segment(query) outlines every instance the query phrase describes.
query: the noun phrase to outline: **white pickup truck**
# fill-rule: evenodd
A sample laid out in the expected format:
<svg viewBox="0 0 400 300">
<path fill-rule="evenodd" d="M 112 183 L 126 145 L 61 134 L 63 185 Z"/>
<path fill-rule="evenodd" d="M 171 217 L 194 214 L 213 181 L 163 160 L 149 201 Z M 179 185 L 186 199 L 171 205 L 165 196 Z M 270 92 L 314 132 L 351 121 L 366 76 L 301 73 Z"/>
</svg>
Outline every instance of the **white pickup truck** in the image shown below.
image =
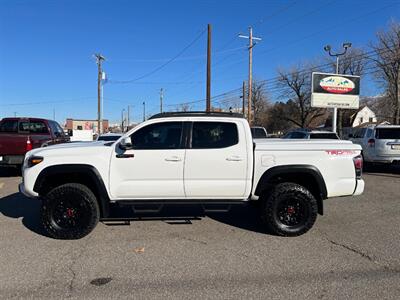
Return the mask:
<svg viewBox="0 0 400 300">
<path fill-rule="evenodd" d="M 228 113 L 192 113 L 167 113 L 156 115 L 129 131 L 116 142 L 104 143 L 79 143 L 65 144 L 35 149 L 26 154 L 23 166 L 23 181 L 20 185 L 20 191 L 27 196 L 40 198 L 42 202 L 41 222 L 51 237 L 63 239 L 77 239 L 89 234 L 99 221 L 111 218 L 109 205 L 125 205 L 167 204 L 172 203 L 212 205 L 217 204 L 243 204 L 258 201 L 261 217 L 266 227 L 271 233 L 284 236 L 297 236 L 306 232 L 313 226 L 318 213 L 323 214 L 323 202 L 326 198 L 362 194 L 365 182 L 361 179 L 362 166 L 361 147 L 348 141 L 332 140 L 300 140 L 262 139 L 253 141 L 250 128 L 246 120 L 239 115 Z"/>
</svg>

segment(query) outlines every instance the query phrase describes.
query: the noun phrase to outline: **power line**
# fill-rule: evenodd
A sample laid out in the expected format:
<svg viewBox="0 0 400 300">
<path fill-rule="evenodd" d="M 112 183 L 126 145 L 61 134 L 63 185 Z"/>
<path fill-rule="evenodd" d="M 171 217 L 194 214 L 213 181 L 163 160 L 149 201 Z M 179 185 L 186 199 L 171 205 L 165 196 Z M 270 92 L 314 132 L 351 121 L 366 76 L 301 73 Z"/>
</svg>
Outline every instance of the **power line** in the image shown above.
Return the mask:
<svg viewBox="0 0 400 300">
<path fill-rule="evenodd" d="M 198 36 L 191 42 L 179 52 L 179 53 L 169 60 L 151 71 L 140 76 L 134 79 L 121 81 L 117 81 L 109 80 L 109 83 L 125 84 L 134 82 L 147 77 L 155 73 L 163 68 L 175 60 L 179 57 L 189 48 L 201 38 L 204 33 L 205 33 L 206 29 L 202 30 Z"/>
<path fill-rule="evenodd" d="M 33 105 L 48 104 L 67 103 L 81 101 L 85 99 L 94 99 L 98 97 L 83 97 L 79 98 L 69 99 L 57 101 L 37 101 L 18 103 L 10 103 L 0 104 L 3 106 L 24 106 Z"/>
<path fill-rule="evenodd" d="M 348 19 L 339 23 L 333 24 L 328 27 L 326 27 L 323 29 L 315 32 L 303 37 L 285 44 L 282 44 L 276 47 L 264 50 L 265 51 L 258 51 L 258 55 L 262 55 L 273 51 L 278 50 L 289 45 L 292 45 L 302 41 L 310 38 L 321 33 L 328 31 L 328 32 L 334 30 L 339 26 L 342 26 L 355 21 L 359 19 L 361 19 L 372 14 L 374 14 L 382 10 L 392 6 L 397 5 L 397 3 L 391 3 L 391 4 L 384 6 L 364 14 L 362 14 L 356 17 Z M 247 59 L 239 59 L 239 60 L 229 63 L 223 66 L 228 66 L 235 65 L 239 63 L 243 62 Z"/>
</svg>

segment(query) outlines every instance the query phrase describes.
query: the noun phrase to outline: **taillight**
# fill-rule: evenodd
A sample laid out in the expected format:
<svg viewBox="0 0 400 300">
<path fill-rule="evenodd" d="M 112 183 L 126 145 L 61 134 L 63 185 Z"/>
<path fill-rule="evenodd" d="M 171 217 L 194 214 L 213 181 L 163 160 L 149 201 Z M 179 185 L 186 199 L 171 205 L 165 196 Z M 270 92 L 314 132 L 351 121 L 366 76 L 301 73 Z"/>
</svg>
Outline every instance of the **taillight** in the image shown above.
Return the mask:
<svg viewBox="0 0 400 300">
<path fill-rule="evenodd" d="M 29 137 L 28 138 L 26 142 L 26 151 L 29 151 L 33 149 L 31 141 Z"/>
<path fill-rule="evenodd" d="M 375 147 L 375 139 L 369 139 L 368 142 L 368 146 L 371 147 Z"/>
<path fill-rule="evenodd" d="M 356 173 L 356 176 L 358 179 L 361 178 L 363 166 L 363 159 L 361 155 L 359 155 L 355 157 L 354 156 L 353 161 Z"/>
</svg>

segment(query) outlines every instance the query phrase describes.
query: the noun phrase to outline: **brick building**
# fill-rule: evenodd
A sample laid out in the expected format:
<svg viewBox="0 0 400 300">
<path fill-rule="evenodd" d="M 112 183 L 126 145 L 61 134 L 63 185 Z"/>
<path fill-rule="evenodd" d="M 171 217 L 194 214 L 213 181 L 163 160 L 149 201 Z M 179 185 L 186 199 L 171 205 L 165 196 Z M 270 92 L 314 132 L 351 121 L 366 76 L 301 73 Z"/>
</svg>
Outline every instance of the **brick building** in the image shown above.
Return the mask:
<svg viewBox="0 0 400 300">
<path fill-rule="evenodd" d="M 97 127 L 98 121 L 96 120 L 92 120 L 76 119 L 68 118 L 66 119 L 65 128 L 67 130 L 92 130 L 93 132 L 97 132 Z M 102 121 L 103 131 L 103 132 L 107 132 L 109 127 L 109 121 L 105 119 Z"/>
</svg>

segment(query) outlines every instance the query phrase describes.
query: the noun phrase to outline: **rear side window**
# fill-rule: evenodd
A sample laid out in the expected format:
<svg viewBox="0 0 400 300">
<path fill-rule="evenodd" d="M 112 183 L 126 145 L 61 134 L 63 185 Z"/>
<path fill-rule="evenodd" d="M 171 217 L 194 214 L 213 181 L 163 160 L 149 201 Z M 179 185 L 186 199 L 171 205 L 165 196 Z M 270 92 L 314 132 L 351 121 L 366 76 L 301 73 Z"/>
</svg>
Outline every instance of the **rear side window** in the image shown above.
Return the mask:
<svg viewBox="0 0 400 300">
<path fill-rule="evenodd" d="M 223 122 L 193 122 L 192 141 L 192 149 L 219 148 L 223 148 L 233 146 L 239 142 L 237 126 L 233 123 Z"/>
<path fill-rule="evenodd" d="M 149 125 L 142 128 L 132 134 L 131 138 L 134 149 L 179 149 L 181 148 L 182 134 L 182 130 L 183 122 L 165 122 L 163 123 L 158 123 Z"/>
<path fill-rule="evenodd" d="M 15 120 L 6 120 L 0 123 L 0 132 L 15 133 L 17 132 L 18 124 L 19 123 Z"/>
<path fill-rule="evenodd" d="M 338 136 L 334 133 L 313 133 L 310 135 L 310 139 L 338 139 Z"/>
<path fill-rule="evenodd" d="M 378 128 L 376 129 L 376 133 L 375 135 L 376 139 L 400 139 L 400 128 Z"/>
<path fill-rule="evenodd" d="M 49 134 L 48 129 L 46 125 L 43 121 L 21 121 L 19 124 L 19 131 L 22 132 L 26 132 L 32 134 Z"/>
</svg>

